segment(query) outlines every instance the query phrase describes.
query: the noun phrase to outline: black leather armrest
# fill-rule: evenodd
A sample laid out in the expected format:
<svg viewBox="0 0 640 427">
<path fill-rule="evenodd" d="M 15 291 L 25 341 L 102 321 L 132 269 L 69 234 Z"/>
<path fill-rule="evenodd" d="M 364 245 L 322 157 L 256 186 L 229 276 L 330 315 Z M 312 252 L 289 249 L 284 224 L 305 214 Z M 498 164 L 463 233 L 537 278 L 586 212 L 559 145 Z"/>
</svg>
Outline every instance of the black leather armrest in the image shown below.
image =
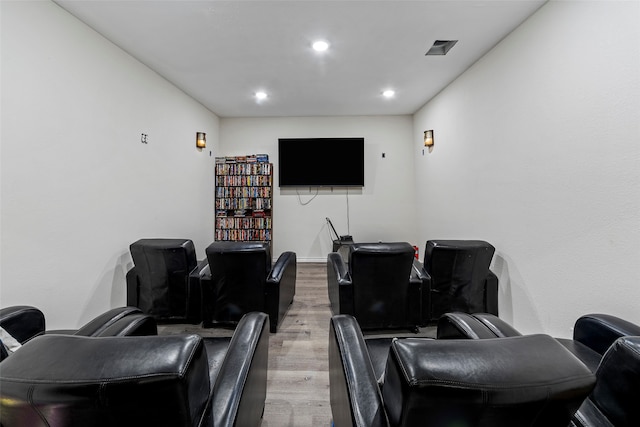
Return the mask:
<svg viewBox="0 0 640 427">
<path fill-rule="evenodd" d="M 121 337 L 128 336 L 144 336 L 157 335 L 157 324 L 155 319 L 153 316 L 141 313 L 134 313 L 119 319 L 100 331 L 96 336 L 105 337 L 113 337 L 117 336 Z"/>
<path fill-rule="evenodd" d="M 496 316 L 486 313 L 477 313 L 471 314 L 459 312 L 454 312 L 450 313 L 446 313 L 438 319 L 437 330 L 437 339 L 475 339 L 498 338 L 521 335 L 515 328 Z"/>
<path fill-rule="evenodd" d="M 522 336 L 522 334 L 512 326 L 500 318 L 496 315 L 488 313 L 473 313 L 472 316 L 482 323 L 498 337 Z"/>
<path fill-rule="evenodd" d="M 486 312 L 498 316 L 498 278 L 490 269 L 485 282 L 485 302 Z"/>
<path fill-rule="evenodd" d="M 484 324 L 470 314 L 460 312 L 444 313 L 438 320 L 437 327 L 437 339 L 480 339 L 497 338 L 497 335 Z"/>
<path fill-rule="evenodd" d="M 340 254 L 336 252 L 328 253 L 327 262 L 328 290 L 331 309 L 334 314 L 354 314 L 353 291 L 352 281 L 346 265 Z"/>
<path fill-rule="evenodd" d="M 78 329 L 55 329 L 53 330 L 47 330 L 46 329 L 45 334 L 50 335 L 75 335 L 78 331 Z"/>
<path fill-rule="evenodd" d="M 139 292 L 139 284 L 137 271 L 135 265 L 127 272 L 126 277 L 126 302 L 127 306 L 138 306 Z"/>
<path fill-rule="evenodd" d="M 211 275 L 210 265 L 208 263 L 198 272 L 192 272 L 191 280 L 197 281 L 201 294 L 201 315 L 204 327 L 209 327 L 212 325 L 212 321 L 214 314 L 214 306 L 216 298 L 216 290 Z"/>
<path fill-rule="evenodd" d="M 409 280 L 408 297 L 408 320 L 413 325 L 421 325 L 422 305 L 422 293 L 423 281 L 421 277 L 412 269 Z"/>
<path fill-rule="evenodd" d="M 208 261 L 206 258 L 199 261 L 194 269 L 189 273 L 187 287 L 187 297 L 186 318 L 187 322 L 195 324 L 200 322 L 202 319 L 202 299 L 201 280 L 202 276 L 210 272 Z"/>
<path fill-rule="evenodd" d="M 9 355 L 9 353 L 1 339 L 0 341 L 0 361 L 5 360 Z"/>
<path fill-rule="evenodd" d="M 414 259 L 413 262 L 413 273 L 423 281 L 423 283 L 430 283 L 431 279 L 431 277 L 428 273 L 424 268 L 423 264 L 418 259 Z"/>
<path fill-rule="evenodd" d="M 579 317 L 574 326 L 574 340 L 583 344 L 600 354 L 603 355 L 612 344 L 619 338 L 625 336 L 640 336 L 640 326 L 611 315 L 603 314 L 590 314 Z"/>
<path fill-rule="evenodd" d="M 201 280 L 204 278 L 210 277 L 211 274 L 210 267 L 207 260 L 203 260 L 198 263 L 196 268 L 190 272 L 189 279 L 197 281 Z"/>
<path fill-rule="evenodd" d="M 286 251 L 281 254 L 268 275 L 266 283 L 266 294 L 267 313 L 270 314 L 270 331 L 274 333 L 277 331 L 277 325 L 281 322 L 294 298 L 296 285 L 297 263 L 296 252 Z"/>
<path fill-rule="evenodd" d="M 420 298 L 421 300 L 421 319 L 420 324 L 424 326 L 430 324 L 431 314 L 430 312 L 431 308 L 431 277 L 424 267 L 423 263 L 414 257 L 412 269 L 412 276 L 415 275 L 421 282 Z"/>
<path fill-rule="evenodd" d="M 242 317 L 236 328 L 230 343 L 228 350 L 214 384 L 212 407 L 213 424 L 217 427 L 250 426 L 258 426 L 263 413 L 266 396 L 268 360 L 268 317 L 265 313 L 251 312 Z"/>
<path fill-rule="evenodd" d="M 118 307 L 110 310 L 99 315 L 77 330 L 73 335 L 86 336 L 100 336 L 103 331 L 113 324 L 130 315 L 143 313 L 139 308 L 127 306 L 125 307 Z"/>
<path fill-rule="evenodd" d="M 356 426 L 380 427 L 389 425 L 386 414 L 381 394 L 362 333 L 356 319 L 349 315 L 337 315 L 332 317 L 330 322 L 329 349 L 330 403 L 335 427 Z"/>
<path fill-rule="evenodd" d="M 155 319 L 150 316 L 144 315 L 140 309 L 136 307 L 124 306 L 126 307 L 118 307 L 107 311 L 99 315 L 78 329 L 70 329 L 48 330 L 44 333 L 51 335 L 73 335 L 93 337 L 122 336 L 137 335 L 135 336 L 152 335 L 157 335 L 157 327 Z"/>
<path fill-rule="evenodd" d="M 295 286 L 295 269 L 297 265 L 296 253 L 288 251 L 281 254 L 273 266 L 267 279 L 271 283 L 281 283 L 283 279 L 289 280 L 293 279 L 294 284 Z"/>
<path fill-rule="evenodd" d="M 605 354 L 596 372 L 597 379 L 595 388 L 589 399 L 608 420 L 607 425 L 622 426 L 640 425 L 640 409 L 637 403 L 637 399 L 640 394 L 640 336 L 627 336 L 618 339 L 611 345 Z"/>
<path fill-rule="evenodd" d="M 45 321 L 44 314 L 37 308 L 30 306 L 12 306 L 0 309 L 0 326 L 4 329 L 14 338 L 19 342 L 23 343 L 36 336 L 43 334 L 45 330 Z"/>
</svg>

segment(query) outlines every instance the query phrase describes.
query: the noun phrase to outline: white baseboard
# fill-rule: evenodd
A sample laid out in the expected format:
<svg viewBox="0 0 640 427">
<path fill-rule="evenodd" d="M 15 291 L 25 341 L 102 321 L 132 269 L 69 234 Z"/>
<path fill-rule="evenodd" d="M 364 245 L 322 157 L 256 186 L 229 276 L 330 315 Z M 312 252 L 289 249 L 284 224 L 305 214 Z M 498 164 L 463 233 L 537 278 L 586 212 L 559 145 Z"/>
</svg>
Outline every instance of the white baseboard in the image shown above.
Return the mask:
<svg viewBox="0 0 640 427">
<path fill-rule="evenodd" d="M 312 257 L 304 257 L 306 258 L 297 257 L 297 262 L 306 263 L 326 263 L 327 261 L 327 257 L 322 258 Z"/>
</svg>

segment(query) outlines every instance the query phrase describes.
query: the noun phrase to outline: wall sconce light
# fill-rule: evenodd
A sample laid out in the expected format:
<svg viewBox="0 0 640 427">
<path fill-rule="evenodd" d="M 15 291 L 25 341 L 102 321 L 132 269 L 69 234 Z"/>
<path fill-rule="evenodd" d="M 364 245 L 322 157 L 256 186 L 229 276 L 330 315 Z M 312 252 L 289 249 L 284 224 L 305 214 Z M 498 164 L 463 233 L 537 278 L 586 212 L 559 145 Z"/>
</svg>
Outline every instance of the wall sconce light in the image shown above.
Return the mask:
<svg viewBox="0 0 640 427">
<path fill-rule="evenodd" d="M 199 150 L 200 149 L 206 148 L 206 133 L 202 132 L 197 132 L 196 135 L 196 146 Z"/>
<path fill-rule="evenodd" d="M 432 130 L 427 130 L 425 131 L 424 132 L 424 146 L 426 147 L 430 147 L 430 148 L 434 146 L 434 131 Z"/>
</svg>

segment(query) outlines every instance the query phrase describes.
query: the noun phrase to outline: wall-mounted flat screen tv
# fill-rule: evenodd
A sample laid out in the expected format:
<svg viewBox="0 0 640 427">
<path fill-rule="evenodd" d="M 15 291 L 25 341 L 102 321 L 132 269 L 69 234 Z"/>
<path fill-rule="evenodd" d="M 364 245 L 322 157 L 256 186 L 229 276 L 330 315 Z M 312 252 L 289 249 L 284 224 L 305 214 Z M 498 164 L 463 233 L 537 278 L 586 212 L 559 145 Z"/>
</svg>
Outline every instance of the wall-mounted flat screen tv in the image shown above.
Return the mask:
<svg viewBox="0 0 640 427">
<path fill-rule="evenodd" d="M 284 187 L 290 186 L 357 187 L 364 187 L 364 138 L 360 137 L 353 138 L 279 138 L 278 152 L 279 186 Z"/>
</svg>

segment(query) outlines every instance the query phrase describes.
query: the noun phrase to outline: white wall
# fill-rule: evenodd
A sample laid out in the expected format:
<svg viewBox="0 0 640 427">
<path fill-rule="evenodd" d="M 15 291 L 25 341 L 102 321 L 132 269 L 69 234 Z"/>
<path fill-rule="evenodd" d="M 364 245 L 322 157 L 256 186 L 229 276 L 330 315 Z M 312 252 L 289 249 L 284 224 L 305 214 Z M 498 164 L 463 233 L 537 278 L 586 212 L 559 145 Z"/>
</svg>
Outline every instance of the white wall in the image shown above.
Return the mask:
<svg viewBox="0 0 640 427">
<path fill-rule="evenodd" d="M 387 116 L 383 117 L 349 117 L 237 118 L 221 118 L 220 143 L 220 156 L 268 153 L 275 169 L 273 211 L 273 251 L 275 256 L 286 250 L 294 251 L 300 261 L 326 262 L 326 256 L 331 250 L 331 239 L 324 218 L 329 216 L 340 234 L 351 233 L 356 241 L 402 241 L 415 242 L 417 229 L 415 212 L 412 147 L 412 118 L 408 116 Z M 342 189 L 279 188 L 277 172 L 278 164 L 278 138 L 291 138 L 296 137 L 365 137 L 365 187 L 358 188 Z M 350 167 L 341 165 L 338 157 L 335 164 L 326 166 L 330 168 Z"/>
<path fill-rule="evenodd" d="M 421 240 L 440 238 L 484 238 L 495 245 L 494 271 L 500 276 L 500 315 L 524 332 L 545 332 L 558 336 L 569 336 L 576 317 L 589 312 L 611 313 L 640 324 L 640 143 L 640 2 L 605 1 L 551 1 L 414 116 L 415 152 L 419 152 L 422 131 L 434 128 L 436 141 L 433 152 L 416 158 L 416 176 Z"/>
<path fill-rule="evenodd" d="M 145 237 L 181 237 L 194 239 L 200 257 L 213 237 L 213 160 L 208 149 L 199 153 L 195 147 L 195 132 L 207 132 L 209 148 L 216 150 L 219 121 L 215 115 L 54 4 L 48 1 L 15 2 L 1 1 L 2 45 L 2 139 L 1 152 L 2 200 L 1 305 L 30 304 L 45 311 L 49 329 L 77 327 L 104 310 L 125 304 L 125 275 L 131 264 L 128 247 L 135 240 Z M 141 133 L 148 134 L 149 144 L 140 144 Z"/>
</svg>

